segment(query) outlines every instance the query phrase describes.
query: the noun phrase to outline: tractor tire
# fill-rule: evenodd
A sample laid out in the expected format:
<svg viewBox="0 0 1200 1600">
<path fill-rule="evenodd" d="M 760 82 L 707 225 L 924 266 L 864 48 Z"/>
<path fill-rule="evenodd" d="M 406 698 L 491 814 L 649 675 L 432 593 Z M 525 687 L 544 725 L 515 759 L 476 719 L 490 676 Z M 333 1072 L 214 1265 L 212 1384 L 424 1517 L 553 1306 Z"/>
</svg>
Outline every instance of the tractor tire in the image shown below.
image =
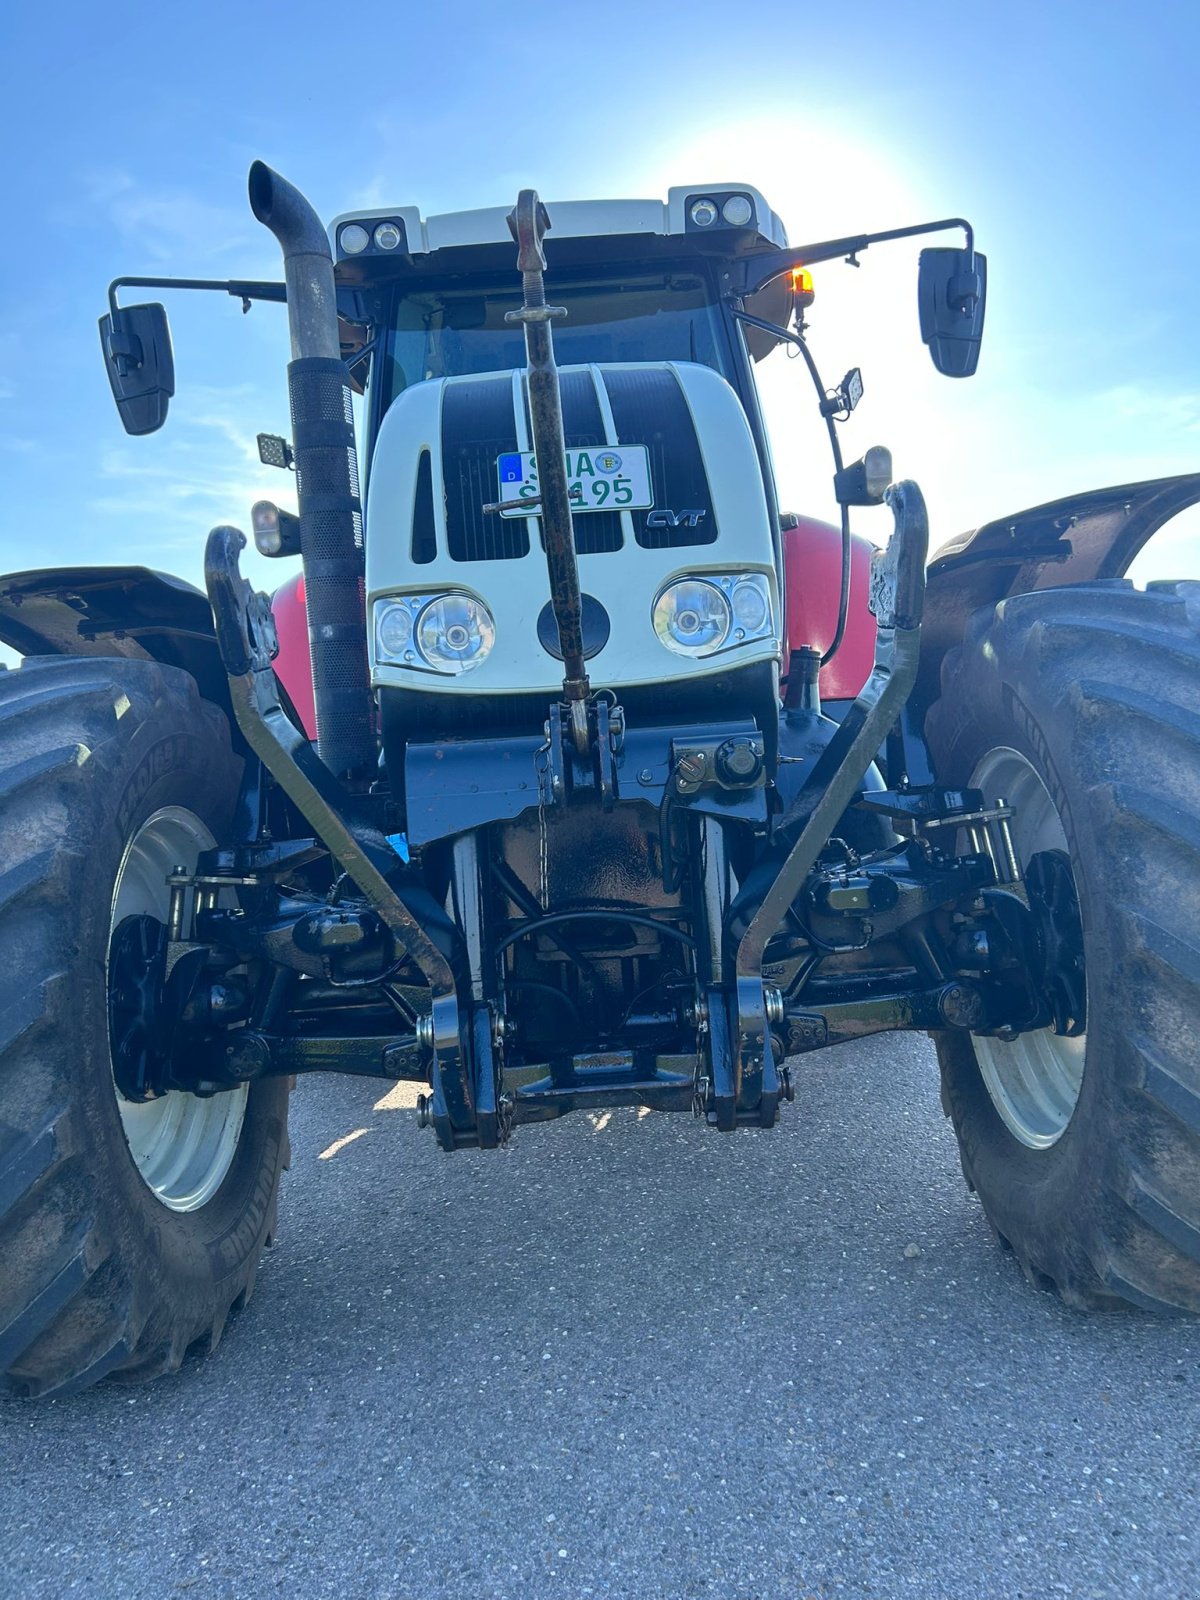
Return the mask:
<svg viewBox="0 0 1200 1600">
<path fill-rule="evenodd" d="M 0 1384 L 29 1397 L 83 1389 L 108 1374 L 141 1381 L 175 1368 L 198 1341 L 215 1347 L 228 1315 L 250 1296 L 261 1251 L 274 1232 L 280 1172 L 287 1160 L 287 1081 L 269 1080 L 205 1099 L 176 1093 L 137 1105 L 119 1096 L 110 1061 L 107 972 L 111 930 L 125 914 L 166 915 L 166 873 L 220 839 L 231 819 L 241 771 L 224 714 L 201 699 L 189 674 L 151 661 L 35 657 L 0 676 Z"/>
<path fill-rule="evenodd" d="M 948 654 L 926 729 L 940 782 L 974 786 L 1019 808 L 1012 827 L 1023 866 L 1035 851 L 1054 850 L 1077 894 L 1086 998 L 1083 1038 L 1043 1030 L 1006 1041 L 970 1036 L 937 1035 L 944 1107 L 956 1130 L 964 1175 L 1002 1242 L 1011 1247 L 1031 1282 L 1055 1290 L 1071 1306 L 1100 1308 L 1129 1303 L 1154 1312 L 1200 1312 L 1200 584 L 1156 584 L 1144 593 L 1121 581 L 1022 594 L 974 614 L 961 647 Z"/>
</svg>

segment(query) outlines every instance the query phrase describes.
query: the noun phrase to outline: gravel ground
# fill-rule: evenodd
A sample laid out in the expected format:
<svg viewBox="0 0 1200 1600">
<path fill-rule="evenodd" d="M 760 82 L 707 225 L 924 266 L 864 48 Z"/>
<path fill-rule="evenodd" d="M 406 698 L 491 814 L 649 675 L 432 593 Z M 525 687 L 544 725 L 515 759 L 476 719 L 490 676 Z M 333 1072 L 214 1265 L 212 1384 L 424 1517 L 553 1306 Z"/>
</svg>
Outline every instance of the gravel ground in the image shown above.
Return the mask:
<svg viewBox="0 0 1200 1600">
<path fill-rule="evenodd" d="M 107 1385 L 70 1401 L 0 1405 L 0 1458 L 4 1463 L 0 1590 L 6 1596 L 260 1597 L 432 1600 L 597 1596 L 795 1600 L 828 1595 L 1000 1598 L 1200 1594 L 1198 1326 L 1132 1314 L 1085 1319 L 1028 1286 L 963 1189 L 926 1042 L 900 1036 L 827 1053 L 800 1069 L 796 1101 L 777 1131 L 718 1136 L 687 1120 L 620 1112 L 519 1131 L 511 1151 L 442 1156 L 406 1110 L 367 1082 L 309 1080 L 294 1097 L 294 1167 L 285 1182 L 279 1243 L 265 1261 L 254 1300 L 213 1356 L 143 1390 Z"/>
</svg>

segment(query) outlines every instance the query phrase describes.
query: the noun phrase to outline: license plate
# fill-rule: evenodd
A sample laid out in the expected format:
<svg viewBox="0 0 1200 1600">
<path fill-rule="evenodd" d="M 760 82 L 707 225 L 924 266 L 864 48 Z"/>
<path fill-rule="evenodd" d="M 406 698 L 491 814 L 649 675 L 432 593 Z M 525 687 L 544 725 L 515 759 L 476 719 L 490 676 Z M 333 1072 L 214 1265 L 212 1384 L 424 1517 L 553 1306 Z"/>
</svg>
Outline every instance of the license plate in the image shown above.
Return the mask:
<svg viewBox="0 0 1200 1600">
<path fill-rule="evenodd" d="M 567 450 L 566 465 L 572 512 L 578 512 L 648 509 L 654 505 L 647 447 L 622 445 L 618 447 L 592 447 Z M 500 501 L 505 502 L 536 498 L 539 493 L 536 458 L 532 452 L 513 452 L 500 455 L 497 462 Z M 537 507 L 527 512 L 514 505 L 500 514 L 509 517 L 538 515 Z"/>
</svg>

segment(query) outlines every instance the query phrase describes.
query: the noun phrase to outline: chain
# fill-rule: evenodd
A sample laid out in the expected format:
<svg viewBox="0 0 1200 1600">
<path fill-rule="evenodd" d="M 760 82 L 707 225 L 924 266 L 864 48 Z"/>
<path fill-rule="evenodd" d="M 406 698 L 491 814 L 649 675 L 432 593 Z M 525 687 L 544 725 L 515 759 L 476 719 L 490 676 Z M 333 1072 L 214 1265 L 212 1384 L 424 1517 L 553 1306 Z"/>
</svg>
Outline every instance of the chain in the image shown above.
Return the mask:
<svg viewBox="0 0 1200 1600">
<path fill-rule="evenodd" d="M 549 909 L 548 856 L 548 844 L 546 814 L 546 784 L 548 780 L 550 742 L 549 738 L 535 753 L 534 759 L 538 782 L 539 883 L 539 899 L 544 912 Z"/>
</svg>

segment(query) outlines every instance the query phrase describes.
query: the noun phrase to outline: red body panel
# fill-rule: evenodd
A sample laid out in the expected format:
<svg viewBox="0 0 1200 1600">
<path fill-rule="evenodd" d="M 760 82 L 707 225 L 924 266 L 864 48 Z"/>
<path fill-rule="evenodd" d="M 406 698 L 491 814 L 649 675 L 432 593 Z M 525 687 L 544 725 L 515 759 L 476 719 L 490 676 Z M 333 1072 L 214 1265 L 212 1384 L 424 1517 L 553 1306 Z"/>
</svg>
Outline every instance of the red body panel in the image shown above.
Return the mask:
<svg viewBox="0 0 1200 1600">
<path fill-rule="evenodd" d="M 841 535 L 830 523 L 797 517 L 797 526 L 783 532 L 786 596 L 787 652 L 807 644 L 824 650 L 835 631 L 841 570 Z M 852 540 L 852 569 L 850 611 L 844 641 L 833 661 L 821 671 L 820 686 L 823 699 L 853 699 L 869 675 L 873 664 L 876 628 L 867 605 L 871 544 L 860 536 Z M 317 736 L 303 576 L 298 574 L 279 587 L 271 601 L 281 648 L 274 666 L 311 739 Z"/>
<path fill-rule="evenodd" d="M 274 664 L 276 673 L 288 694 L 310 739 L 316 739 L 316 717 L 308 633 L 308 624 L 303 574 L 298 574 L 281 586 L 272 596 L 272 609 L 279 641 L 279 654 Z"/>
<path fill-rule="evenodd" d="M 823 650 L 831 643 L 836 627 L 841 577 L 841 533 L 835 526 L 814 519 L 796 517 L 797 526 L 783 531 L 786 630 L 785 667 L 791 650 L 807 645 Z M 876 623 L 868 608 L 870 559 L 874 548 L 865 538 L 852 537 L 850 609 L 843 641 L 835 657 L 820 673 L 820 692 L 825 700 L 853 699 L 869 677 L 873 665 Z"/>
</svg>

